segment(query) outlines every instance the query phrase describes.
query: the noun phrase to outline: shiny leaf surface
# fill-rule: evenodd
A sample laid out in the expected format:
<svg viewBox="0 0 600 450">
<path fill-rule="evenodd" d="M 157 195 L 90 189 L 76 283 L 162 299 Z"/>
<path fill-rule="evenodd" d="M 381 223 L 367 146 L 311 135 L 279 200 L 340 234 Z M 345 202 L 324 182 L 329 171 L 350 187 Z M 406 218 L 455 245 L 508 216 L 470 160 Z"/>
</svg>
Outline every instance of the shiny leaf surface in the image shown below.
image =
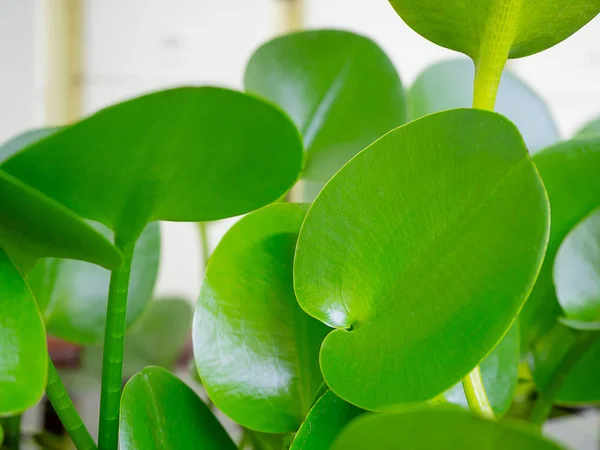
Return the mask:
<svg viewBox="0 0 600 450">
<path fill-rule="evenodd" d="M 119 433 L 119 448 L 137 450 L 191 449 L 214 450 L 235 450 L 236 447 L 215 417 L 194 391 L 166 370 L 156 367 L 148 367 L 133 377 L 124 388 L 122 400 Z"/>
<path fill-rule="evenodd" d="M 350 32 L 333 30 L 310 30 L 279 37 L 261 46 L 253 55 L 246 69 L 245 86 L 248 91 L 271 101 L 287 112 L 303 135 L 307 154 L 302 197 L 306 201 L 312 201 L 325 183 L 341 166 L 362 149 L 385 133 L 406 122 L 406 107 L 405 94 L 399 75 L 385 53 L 370 39 Z"/>
<path fill-rule="evenodd" d="M 523 450 L 560 450 L 560 446 L 539 437 L 539 431 L 525 424 L 517 423 L 488 421 L 466 412 L 449 410 L 423 410 L 397 414 L 372 414 L 364 415 L 352 422 L 342 433 L 331 448 L 333 450 L 369 450 L 375 448 L 379 450 L 495 450 L 500 449 Z"/>
<path fill-rule="evenodd" d="M 479 110 L 455 110 L 430 115 L 394 130 L 359 154 L 332 178 L 310 208 L 299 236 L 294 266 L 296 295 L 303 310 L 336 329 L 325 338 L 320 353 L 321 368 L 327 385 L 342 398 L 364 409 L 383 410 L 417 403 L 434 398 L 458 382 L 492 350 L 509 329 L 527 297 L 542 262 L 548 236 L 549 212 L 544 189 L 516 127 L 500 115 Z M 376 379 L 378 388 L 371 389 Z"/>
<path fill-rule="evenodd" d="M 464 59 L 459 59 L 439 62 L 430 66 L 421 73 L 413 84 L 408 93 L 409 114 L 411 119 L 415 119 L 431 113 L 450 109 L 471 107 L 473 100 L 473 90 L 474 68 L 472 61 Z M 559 140 L 558 131 L 548 108 L 540 97 L 518 78 L 509 71 L 505 71 L 501 79 L 497 97 L 495 110 L 509 119 L 518 127 L 530 152 L 535 153 L 539 150 L 555 143 Z"/>
<path fill-rule="evenodd" d="M 332 391 L 327 390 L 318 400 L 312 408 L 297 433 L 289 450 L 329 450 L 335 439 L 342 430 L 350 421 L 363 412 L 363 411 L 337 397 Z"/>
<path fill-rule="evenodd" d="M 19 413 L 35 405 L 42 397 L 46 385 L 47 363 L 47 352 L 45 332 L 41 317 L 34 298 L 18 271 L 4 251 L 0 250 L 0 415 Z"/>
<path fill-rule="evenodd" d="M 311 407 L 313 398 L 322 382 L 318 361 L 319 346 L 328 329 L 300 309 L 294 295 L 292 279 L 292 265 L 296 240 L 307 209 L 307 205 L 291 204 L 274 204 L 242 218 L 223 238 L 211 257 L 196 308 L 193 329 L 194 353 L 200 376 L 211 399 L 221 411 L 246 428 L 273 433 L 296 431 Z"/>
<path fill-rule="evenodd" d="M 281 197 L 296 180 L 302 164 L 302 145 L 295 127 L 282 113 L 262 101 L 238 92 L 212 87 L 175 89 L 146 95 L 105 109 L 78 123 L 60 131 L 8 159 L 1 168 L 67 206 L 82 216 L 106 225 L 125 241 L 136 239 L 147 223 L 156 220 L 185 221 L 205 221 L 238 215 L 255 209 Z"/>
<path fill-rule="evenodd" d="M 72 343 L 86 345 L 102 342 L 105 329 L 107 301 L 108 296 L 110 272 L 96 266 L 83 262 L 52 258 L 40 261 L 26 278 L 42 312 L 47 330 L 51 334 Z M 160 249 L 160 232 L 158 222 L 148 225 L 136 243 L 133 259 L 127 307 L 127 325 L 130 326 L 138 320 L 151 301 L 159 267 Z M 112 233 L 104 226 L 98 224 L 95 228 L 107 238 L 112 239 Z"/>
</svg>

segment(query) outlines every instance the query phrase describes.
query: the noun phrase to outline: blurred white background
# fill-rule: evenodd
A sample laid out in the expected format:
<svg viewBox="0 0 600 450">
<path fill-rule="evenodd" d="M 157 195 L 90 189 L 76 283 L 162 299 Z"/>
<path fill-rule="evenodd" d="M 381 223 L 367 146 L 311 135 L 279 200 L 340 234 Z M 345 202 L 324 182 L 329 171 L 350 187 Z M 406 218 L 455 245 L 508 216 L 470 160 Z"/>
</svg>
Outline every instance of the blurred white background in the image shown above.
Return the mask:
<svg viewBox="0 0 600 450">
<path fill-rule="evenodd" d="M 3 0 L 0 5 L 0 142 L 27 129 L 63 122 L 65 117 L 87 115 L 105 106 L 149 91 L 181 85 L 214 84 L 241 89 L 244 66 L 255 48 L 290 26 L 288 12 L 289 0 Z M 568 40 L 543 53 L 509 63 L 509 68 L 535 89 L 548 102 L 563 138 L 568 138 L 584 122 L 600 114 L 600 19 L 597 18 Z M 421 70 L 437 60 L 458 56 L 453 52 L 436 46 L 410 30 L 397 16 L 386 0 L 302 0 L 299 21 L 303 27 L 349 29 L 369 36 L 380 44 L 396 64 L 405 85 L 409 86 Z M 193 301 L 198 293 L 201 277 L 200 249 L 195 224 L 165 224 L 163 228 L 163 261 L 157 295 L 181 295 Z M 589 427 L 564 432 L 578 448 L 591 448 L 598 439 L 597 423 Z M 209 228 L 213 245 L 232 221 Z M 68 24 L 69 15 L 79 19 Z"/>
</svg>

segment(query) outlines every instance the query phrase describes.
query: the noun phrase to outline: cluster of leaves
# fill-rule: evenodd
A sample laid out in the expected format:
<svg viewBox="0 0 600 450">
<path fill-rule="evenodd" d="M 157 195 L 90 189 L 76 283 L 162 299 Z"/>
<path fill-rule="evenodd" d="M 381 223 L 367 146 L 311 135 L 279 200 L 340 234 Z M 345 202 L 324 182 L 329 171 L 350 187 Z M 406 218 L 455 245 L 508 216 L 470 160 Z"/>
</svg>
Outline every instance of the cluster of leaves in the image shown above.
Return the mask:
<svg viewBox="0 0 600 450">
<path fill-rule="evenodd" d="M 241 447 L 260 449 L 477 448 L 554 449 L 560 447 L 540 437 L 538 428 L 513 416 L 541 425 L 556 405 L 585 405 L 600 402 L 600 162 L 600 129 L 595 121 L 573 139 L 561 142 L 548 110 L 534 92 L 503 68 L 507 59 L 537 53 L 565 39 L 600 12 L 600 1 L 514 0 L 390 0 L 397 12 L 413 29 L 435 43 L 467 54 L 472 60 L 447 61 L 428 67 L 407 90 L 386 54 L 371 40 L 349 32 L 326 30 L 301 32 L 271 40 L 256 51 L 245 70 L 245 93 L 212 87 L 184 88 L 158 92 L 112 106 L 68 127 L 25 133 L 0 148 L 0 416 L 15 416 L 34 405 L 45 391 L 78 449 L 97 447 L 81 421 L 47 353 L 46 332 L 84 347 L 83 370 L 101 377 L 100 449 L 237 448 L 198 394 L 162 367 L 172 368 L 192 327 L 195 366 L 212 403 L 245 430 Z M 159 221 L 205 222 L 245 214 L 222 239 L 210 260 L 193 316 L 184 300 L 152 300 L 160 252 Z M 520 406 L 515 395 L 519 382 L 528 391 Z M 282 202 L 290 189 L 303 203 Z M 121 391 L 122 376 L 133 377 Z"/>
</svg>

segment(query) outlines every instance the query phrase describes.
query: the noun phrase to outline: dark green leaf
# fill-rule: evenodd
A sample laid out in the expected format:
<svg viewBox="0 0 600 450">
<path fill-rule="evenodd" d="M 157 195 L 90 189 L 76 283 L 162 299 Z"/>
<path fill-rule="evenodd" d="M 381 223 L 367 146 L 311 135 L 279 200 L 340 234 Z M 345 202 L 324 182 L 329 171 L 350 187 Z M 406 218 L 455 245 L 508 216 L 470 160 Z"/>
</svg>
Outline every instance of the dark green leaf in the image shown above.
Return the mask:
<svg viewBox="0 0 600 450">
<path fill-rule="evenodd" d="M 390 0 L 391 4 L 406 23 L 419 34 L 438 45 L 467 54 L 476 61 L 482 56 L 489 57 L 491 52 L 498 48 L 505 52 L 513 59 L 537 53 L 551 47 L 567 38 L 596 16 L 600 11 L 600 1 L 594 0 L 494 0 Z"/>
<path fill-rule="evenodd" d="M 473 63 L 464 59 L 444 61 L 434 64 L 421 73 L 408 92 L 409 111 L 411 119 L 415 119 L 431 113 L 456 108 L 465 108 L 470 107 L 473 101 L 473 90 L 474 68 Z M 534 153 L 541 149 L 553 144 L 559 140 L 558 132 L 548 109 L 542 99 L 525 84 L 510 72 L 506 71 L 503 75 L 500 84 L 496 104 L 496 111 L 502 114 L 512 121 L 519 129 L 530 152 Z"/>
<path fill-rule="evenodd" d="M 363 148 L 388 131 L 406 122 L 405 94 L 398 74 L 386 54 L 370 39 L 346 31 L 326 30 L 310 30 L 279 37 L 259 48 L 252 57 L 246 70 L 245 85 L 247 90 L 268 99 L 286 111 L 303 134 L 307 159 L 304 174 L 303 199 L 312 201 L 325 183 L 337 170 Z"/>
<path fill-rule="evenodd" d="M 12 263 L 4 251 L 0 250 L 0 415 L 17 414 L 33 406 L 41 399 L 46 385 L 47 365 L 47 352 L 45 331 L 39 311 L 32 295 L 17 269 Z"/>
<path fill-rule="evenodd" d="M 47 330 L 51 334 L 73 343 L 85 345 L 101 343 L 104 336 L 110 273 L 102 268 L 83 262 L 52 258 L 40 261 L 28 276 L 27 280 L 42 312 Z M 148 226 L 137 241 L 133 259 L 127 309 L 127 325 L 131 326 L 145 311 L 152 298 L 155 282 L 158 274 L 160 251 L 160 232 L 158 222 Z M 95 227 L 107 238 L 112 238 L 112 233 L 101 224 Z M 132 371 L 131 375 L 144 367 L 144 365 Z"/>
<path fill-rule="evenodd" d="M 148 367 L 133 377 L 124 388 L 121 406 L 119 437 L 120 448 L 135 450 L 193 449 L 212 450 L 234 450 L 236 447 L 220 424 L 200 398 L 186 385 L 166 370 L 156 367 Z"/>
<path fill-rule="evenodd" d="M 220 410 L 244 427 L 264 432 L 279 433 L 294 431 L 299 427 L 312 405 L 312 400 L 322 381 L 318 361 L 319 346 L 328 329 L 301 310 L 294 295 L 292 280 L 292 263 L 297 236 L 308 206 L 296 204 L 275 204 L 244 217 L 226 234 L 211 257 L 196 308 L 193 331 L 195 357 L 200 375 L 210 397 Z"/>
<path fill-rule="evenodd" d="M 192 309 L 190 303 L 183 299 L 164 299 L 150 303 L 148 310 L 138 323 L 125 337 L 124 365 L 123 376 L 127 378 L 149 365 L 159 366 L 169 369 L 173 369 L 190 335 L 192 318 Z M 83 370 L 99 377 L 101 373 L 102 351 L 102 346 L 91 346 L 84 349 L 81 365 Z"/>
<path fill-rule="evenodd" d="M 600 118 L 598 118 L 592 121 L 591 121 L 582 127 L 576 134 L 575 138 L 587 138 L 596 136 L 600 136 Z"/>
<path fill-rule="evenodd" d="M 449 410 L 421 410 L 400 414 L 370 414 L 364 415 L 352 422 L 342 433 L 331 448 L 333 450 L 398 450 L 496 450 L 500 449 L 521 450 L 561 450 L 560 446 L 539 437 L 539 431 L 523 423 L 495 422 L 486 420 L 466 412 Z"/>
<path fill-rule="evenodd" d="M 329 450 L 334 440 L 345 426 L 354 418 L 363 412 L 354 406 L 349 404 L 341 399 L 329 390 L 324 393 L 312 408 L 297 433 L 289 450 Z"/>
<path fill-rule="evenodd" d="M 385 410 L 429 400 L 456 384 L 494 348 L 511 326 L 535 280 L 545 252 L 549 223 L 548 204 L 542 184 L 516 127 L 500 115 L 480 110 L 454 110 L 430 115 L 390 132 L 358 155 L 340 170 L 328 183 L 310 209 L 299 236 L 294 267 L 296 296 L 303 310 L 336 329 L 325 338 L 320 353 L 321 368 L 327 385 L 340 397 L 367 410 Z"/>
<path fill-rule="evenodd" d="M 102 223 L 112 229 L 123 242 L 134 240 L 148 223 L 155 220 L 188 221 L 206 221 L 242 214 L 274 201 L 287 191 L 296 180 L 302 164 L 302 148 L 300 138 L 293 124 L 281 113 L 266 103 L 241 93 L 219 88 L 202 87 L 175 89 L 151 94 L 110 107 L 37 143 L 6 161 L 1 168 L 70 208 L 82 216 Z"/>
</svg>

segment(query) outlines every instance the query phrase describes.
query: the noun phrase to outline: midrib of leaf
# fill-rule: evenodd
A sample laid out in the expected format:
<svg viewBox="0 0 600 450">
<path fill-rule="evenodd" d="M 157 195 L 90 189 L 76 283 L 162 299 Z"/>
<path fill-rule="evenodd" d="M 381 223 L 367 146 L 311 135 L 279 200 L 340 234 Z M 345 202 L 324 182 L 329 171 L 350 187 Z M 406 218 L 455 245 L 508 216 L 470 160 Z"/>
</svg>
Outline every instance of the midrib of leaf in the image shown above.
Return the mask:
<svg viewBox="0 0 600 450">
<path fill-rule="evenodd" d="M 144 373 L 140 374 L 142 375 L 144 390 L 147 394 L 147 396 L 151 409 L 152 418 L 156 425 L 156 430 L 155 428 L 156 435 L 160 444 L 159 448 L 173 448 L 166 445 L 166 441 L 163 429 L 163 425 L 159 411 L 158 405 L 155 394 L 153 390 L 150 385 L 150 381 L 148 375 Z M 151 432 L 151 429 L 146 431 Z"/>
</svg>

